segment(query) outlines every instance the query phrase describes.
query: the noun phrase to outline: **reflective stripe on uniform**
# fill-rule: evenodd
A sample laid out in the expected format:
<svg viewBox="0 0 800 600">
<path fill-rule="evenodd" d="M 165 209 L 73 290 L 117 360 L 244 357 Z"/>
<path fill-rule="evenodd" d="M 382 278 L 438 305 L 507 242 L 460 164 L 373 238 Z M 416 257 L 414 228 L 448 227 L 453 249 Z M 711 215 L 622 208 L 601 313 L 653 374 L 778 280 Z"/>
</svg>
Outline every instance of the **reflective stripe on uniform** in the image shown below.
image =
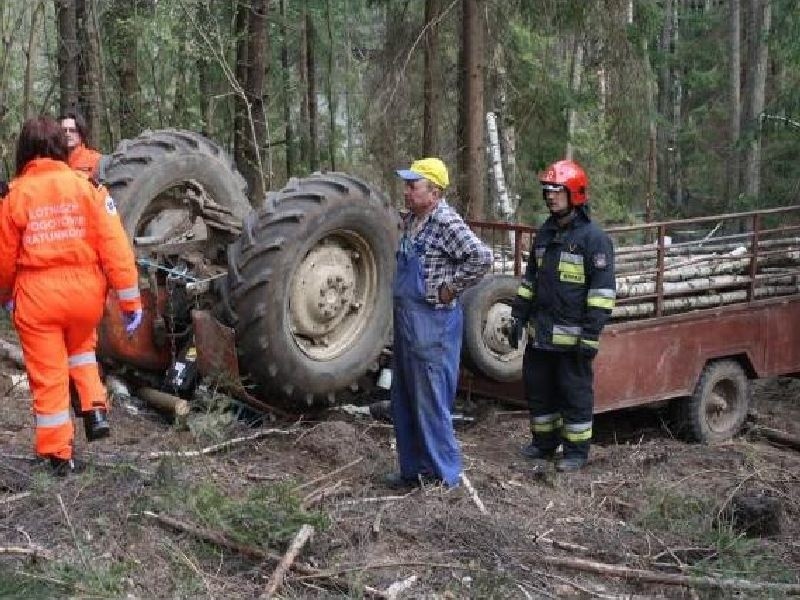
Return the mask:
<svg viewBox="0 0 800 600">
<path fill-rule="evenodd" d="M 576 265 L 583 265 L 584 261 L 583 255 L 567 252 L 561 252 L 559 260 L 560 263 L 568 263 Z"/>
<path fill-rule="evenodd" d="M 585 338 L 581 338 L 581 345 L 583 345 L 591 348 L 598 349 L 599 347 L 599 341 L 597 340 L 593 340 Z"/>
<path fill-rule="evenodd" d="M 78 354 L 72 355 L 68 357 L 68 365 L 70 368 L 80 366 L 92 364 L 96 364 L 96 356 L 94 352 L 86 352 Z"/>
<path fill-rule="evenodd" d="M 580 423 L 568 423 L 564 424 L 562 434 L 565 439 L 570 442 L 582 442 L 590 440 L 592 436 L 592 421 Z"/>
<path fill-rule="evenodd" d="M 530 299 L 533 297 L 533 293 L 531 289 L 527 286 L 525 284 L 521 284 L 517 290 L 517 295 L 524 299 Z"/>
<path fill-rule="evenodd" d="M 554 345 L 573 346 L 577 343 L 581 333 L 581 328 L 576 326 L 572 326 L 554 325 L 552 331 L 552 342 Z"/>
<path fill-rule="evenodd" d="M 36 427 L 51 428 L 66 424 L 70 422 L 70 414 L 68 410 L 67 410 L 52 414 L 36 414 L 35 420 L 36 422 Z"/>
<path fill-rule="evenodd" d="M 132 300 L 140 298 L 140 294 L 138 286 L 133 286 L 133 287 L 121 289 L 116 292 L 120 300 Z"/>
<path fill-rule="evenodd" d="M 559 412 L 546 415 L 536 416 L 532 418 L 530 426 L 533 433 L 548 433 L 553 432 L 561 428 L 562 424 L 562 418 Z"/>
<path fill-rule="evenodd" d="M 614 289 L 604 288 L 596 288 L 588 290 L 587 299 L 587 306 L 608 309 L 614 309 L 616 293 Z"/>
</svg>

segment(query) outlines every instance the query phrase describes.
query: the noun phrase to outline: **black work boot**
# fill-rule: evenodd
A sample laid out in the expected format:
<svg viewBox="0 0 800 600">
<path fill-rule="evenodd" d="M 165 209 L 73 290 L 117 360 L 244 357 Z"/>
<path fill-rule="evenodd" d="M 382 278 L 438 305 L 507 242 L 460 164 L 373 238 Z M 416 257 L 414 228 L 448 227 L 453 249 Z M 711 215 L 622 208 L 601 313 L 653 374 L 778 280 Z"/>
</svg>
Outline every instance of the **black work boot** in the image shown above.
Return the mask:
<svg viewBox="0 0 800 600">
<path fill-rule="evenodd" d="M 83 413 L 83 418 L 86 437 L 89 442 L 105 438 L 110 436 L 110 426 L 107 417 L 106 409 L 95 408 L 87 412 Z"/>
<path fill-rule="evenodd" d="M 532 442 L 520 449 L 520 454 L 526 458 L 533 460 L 551 460 L 555 454 L 555 449 L 544 449 Z"/>
<path fill-rule="evenodd" d="M 50 467 L 52 474 L 58 477 L 64 477 L 71 474 L 79 473 L 85 470 L 85 464 L 72 458 L 68 459 L 53 457 L 49 458 Z"/>
</svg>

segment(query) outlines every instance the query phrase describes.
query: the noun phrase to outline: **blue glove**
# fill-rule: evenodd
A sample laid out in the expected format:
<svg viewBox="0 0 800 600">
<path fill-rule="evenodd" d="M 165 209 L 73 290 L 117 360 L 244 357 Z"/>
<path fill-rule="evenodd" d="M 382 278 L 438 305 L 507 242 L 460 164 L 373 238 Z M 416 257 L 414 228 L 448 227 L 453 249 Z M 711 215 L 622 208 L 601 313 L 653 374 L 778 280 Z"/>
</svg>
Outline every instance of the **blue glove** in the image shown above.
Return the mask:
<svg viewBox="0 0 800 600">
<path fill-rule="evenodd" d="M 143 313 L 142 309 L 138 309 L 133 311 L 123 311 L 123 319 L 125 323 L 125 329 L 126 333 L 131 334 L 139 327 L 142 321 Z"/>
<path fill-rule="evenodd" d="M 3 304 L 3 307 L 9 314 L 13 312 L 15 306 L 14 304 L 14 300 L 10 299 Z"/>
</svg>

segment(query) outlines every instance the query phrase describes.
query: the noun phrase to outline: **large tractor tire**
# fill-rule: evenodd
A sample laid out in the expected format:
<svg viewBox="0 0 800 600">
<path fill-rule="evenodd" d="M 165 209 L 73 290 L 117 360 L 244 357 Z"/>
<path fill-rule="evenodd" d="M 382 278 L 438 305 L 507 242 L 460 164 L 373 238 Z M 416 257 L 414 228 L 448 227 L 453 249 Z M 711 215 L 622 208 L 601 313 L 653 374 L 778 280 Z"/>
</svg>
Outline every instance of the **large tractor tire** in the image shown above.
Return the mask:
<svg viewBox="0 0 800 600">
<path fill-rule="evenodd" d="M 218 224 L 214 231 L 231 230 L 230 223 L 238 224 L 251 209 L 247 198 L 245 181 L 235 169 L 230 158 L 218 145 L 201 135 L 188 131 L 168 129 L 155 131 L 146 131 L 136 138 L 121 141 L 111 156 L 105 157 L 101 164 L 99 177 L 114 199 L 126 230 L 134 241 L 156 243 L 161 239 L 180 237 L 181 232 L 189 231 L 199 217 Z"/>
<path fill-rule="evenodd" d="M 341 173 L 314 174 L 302 179 L 291 179 L 280 192 L 268 194 L 266 207 L 250 214 L 244 221 L 242 237 L 229 248 L 228 300 L 235 315 L 240 364 L 260 388 L 265 399 L 298 410 L 335 401 L 337 391 L 351 390 L 367 371 L 377 369 L 377 360 L 390 335 L 392 309 L 391 287 L 399 219 L 385 197 L 360 179 Z"/>
<path fill-rule="evenodd" d="M 516 296 L 519 279 L 510 275 L 488 275 L 479 283 L 465 291 L 462 299 L 464 310 L 464 329 L 462 345 L 462 364 L 472 372 L 498 382 L 516 381 L 521 379 L 523 355 L 527 337 L 523 337 L 517 350 L 511 347 L 506 334 L 511 318 L 511 303 Z"/>
</svg>

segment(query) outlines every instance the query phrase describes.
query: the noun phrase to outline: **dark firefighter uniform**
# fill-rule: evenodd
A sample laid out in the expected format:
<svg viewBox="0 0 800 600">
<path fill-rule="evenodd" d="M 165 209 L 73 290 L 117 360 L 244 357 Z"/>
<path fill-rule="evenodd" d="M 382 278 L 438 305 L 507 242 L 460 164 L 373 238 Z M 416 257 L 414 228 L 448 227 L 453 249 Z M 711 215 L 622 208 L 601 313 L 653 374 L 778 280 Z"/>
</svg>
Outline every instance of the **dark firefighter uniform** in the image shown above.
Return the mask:
<svg viewBox="0 0 800 600">
<path fill-rule="evenodd" d="M 597 353 L 600 335 L 614 305 L 615 287 L 613 245 L 608 235 L 592 222 L 583 206 L 576 206 L 572 220 L 560 226 L 556 217 L 551 216 L 537 233 L 534 248 L 514 303 L 512 315 L 526 325 L 528 334 L 524 363 L 524 383 L 530 409 L 533 444 L 543 456 L 551 455 L 562 442 L 565 458 L 587 459 L 592 435 L 593 381 L 592 360 Z"/>
</svg>

